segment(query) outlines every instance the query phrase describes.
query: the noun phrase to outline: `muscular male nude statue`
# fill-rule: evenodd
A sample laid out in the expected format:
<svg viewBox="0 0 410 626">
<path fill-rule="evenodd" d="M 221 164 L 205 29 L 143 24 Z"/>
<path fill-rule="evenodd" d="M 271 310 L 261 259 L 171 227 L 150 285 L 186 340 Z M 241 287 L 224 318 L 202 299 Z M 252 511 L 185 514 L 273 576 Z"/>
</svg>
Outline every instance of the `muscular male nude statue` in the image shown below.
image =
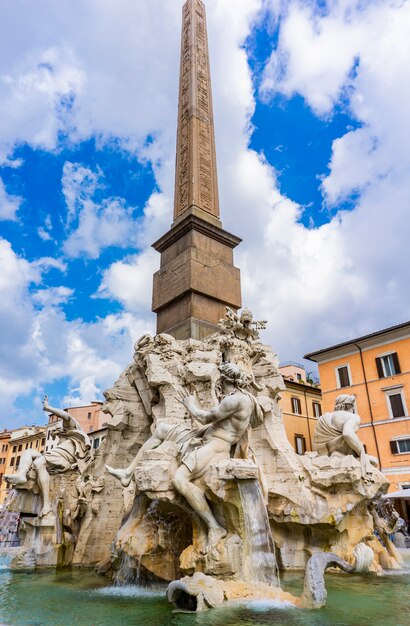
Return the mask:
<svg viewBox="0 0 410 626">
<path fill-rule="evenodd" d="M 261 409 L 253 395 L 246 390 L 250 383 L 249 376 L 234 364 L 227 363 L 220 366 L 223 396 L 221 403 L 209 410 L 204 410 L 197 407 L 194 397 L 181 390 L 179 399 L 188 410 L 192 417 L 200 423 L 202 427 L 193 429 L 185 425 L 172 426 L 167 424 L 159 424 L 152 436 L 142 447 L 129 467 L 123 470 L 114 469 L 106 465 L 107 471 L 120 480 L 123 486 L 129 485 L 135 470 L 145 451 L 157 447 L 166 440 L 180 444 L 180 465 L 172 481 L 175 490 L 184 496 L 193 509 L 206 524 L 208 531 L 207 551 L 214 547 L 220 539 L 226 536 L 226 530 L 219 525 L 211 510 L 202 488 L 193 482 L 205 474 L 211 464 L 230 457 L 231 448 L 245 437 L 250 426 L 261 421 Z"/>
</svg>

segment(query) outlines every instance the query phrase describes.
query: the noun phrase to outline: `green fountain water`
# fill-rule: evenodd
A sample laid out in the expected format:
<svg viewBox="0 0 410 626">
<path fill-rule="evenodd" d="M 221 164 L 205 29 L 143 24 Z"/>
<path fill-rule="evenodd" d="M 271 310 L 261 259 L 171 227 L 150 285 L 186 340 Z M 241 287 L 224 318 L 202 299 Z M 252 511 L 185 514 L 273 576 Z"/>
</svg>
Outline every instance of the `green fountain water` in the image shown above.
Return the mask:
<svg viewBox="0 0 410 626">
<path fill-rule="evenodd" d="M 165 587 L 113 587 L 108 585 L 106 579 L 88 571 L 80 570 L 71 570 L 64 572 L 39 572 L 33 573 L 11 572 L 7 567 L 7 557 L 0 557 L 0 624 L 11 626 L 115 626 L 119 625 L 170 626 L 259 626 L 270 624 L 283 624 L 321 626 L 335 625 L 340 626 L 407 626 L 410 622 L 410 573 L 377 577 L 328 574 L 326 578 L 328 591 L 328 606 L 320 611 L 309 611 L 279 606 L 269 602 L 259 602 L 231 605 L 202 614 L 190 614 L 174 613 L 165 599 Z M 302 589 L 302 574 L 287 574 L 282 578 L 285 589 L 299 595 Z"/>
</svg>

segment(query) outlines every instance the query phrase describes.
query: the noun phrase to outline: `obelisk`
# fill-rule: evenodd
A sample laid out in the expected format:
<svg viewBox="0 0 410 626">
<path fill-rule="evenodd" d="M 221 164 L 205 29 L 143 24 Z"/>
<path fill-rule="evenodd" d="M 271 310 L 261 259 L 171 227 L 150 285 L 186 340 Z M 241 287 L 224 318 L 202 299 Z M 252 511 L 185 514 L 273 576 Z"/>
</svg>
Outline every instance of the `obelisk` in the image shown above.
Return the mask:
<svg viewBox="0 0 410 626">
<path fill-rule="evenodd" d="M 152 246 L 161 253 L 161 268 L 154 276 L 153 299 L 152 309 L 157 315 L 157 333 L 168 332 L 178 339 L 200 339 L 214 332 L 218 321 L 224 316 L 226 305 L 236 310 L 241 307 L 240 270 L 233 266 L 233 249 L 241 242 L 239 238 L 223 230 L 220 218 L 211 84 L 205 6 L 201 0 L 187 0 L 183 7 L 176 163 L 174 219 L 170 230 Z"/>
</svg>

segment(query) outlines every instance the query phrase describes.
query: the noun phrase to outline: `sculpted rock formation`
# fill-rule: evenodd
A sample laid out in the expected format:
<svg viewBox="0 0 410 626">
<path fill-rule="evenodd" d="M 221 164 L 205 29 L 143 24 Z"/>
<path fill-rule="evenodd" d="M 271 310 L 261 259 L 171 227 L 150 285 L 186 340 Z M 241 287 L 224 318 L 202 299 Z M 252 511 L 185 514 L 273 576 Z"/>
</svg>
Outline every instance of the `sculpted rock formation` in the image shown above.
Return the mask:
<svg viewBox="0 0 410 626">
<path fill-rule="evenodd" d="M 305 568 L 309 559 L 322 552 L 332 553 L 331 561 L 344 560 L 350 568 L 355 562 L 355 547 L 362 542 L 373 549 L 370 571 L 379 571 L 382 566 L 399 567 L 382 529 L 390 529 L 371 506 L 387 489 L 385 478 L 356 444 L 358 419 L 348 398 L 338 399 L 336 410 L 319 423 L 315 441 L 320 450 L 298 456 L 287 439 L 278 402 L 283 383 L 275 353 L 259 341 L 259 330 L 266 322 L 255 322 L 247 309 L 239 315 L 228 309 L 226 318 L 219 323 L 220 331 L 202 340 L 176 340 L 168 334 L 142 337 L 136 344 L 133 362 L 105 394 L 108 435 L 93 459 L 85 454 L 86 446 L 69 458 L 66 445 L 61 450 L 66 463 L 56 462 L 56 447 L 53 458 L 59 473 L 50 476 L 50 503 L 55 515 L 31 516 L 44 512 L 40 495 L 31 495 L 31 509 L 20 500 L 25 488 L 37 486 L 37 476 L 28 471 L 26 485 L 18 483 L 12 509 L 22 511 L 20 563 L 32 562 L 34 566 L 57 564 L 99 565 L 100 571 L 112 570 L 117 580 L 158 579 L 168 581 L 195 576 L 205 576 L 223 583 L 224 600 L 251 596 L 255 586 L 268 597 L 283 598 L 279 585 L 278 569 Z M 213 592 L 196 601 L 205 606 L 213 603 Z M 69 433 L 73 431 L 72 423 L 64 415 Z"/>
<path fill-rule="evenodd" d="M 125 555 L 133 572 L 170 580 L 181 574 L 200 572 L 213 576 L 223 575 L 239 581 L 251 580 L 254 556 L 250 553 L 243 502 L 246 485 L 253 485 L 255 495 L 258 489 L 266 503 L 270 530 L 276 547 L 274 551 L 280 567 L 304 568 L 309 555 L 321 550 L 331 551 L 351 563 L 354 547 L 361 541 L 374 542 L 374 522 L 369 510 L 371 500 L 387 490 L 387 484 L 383 476 L 365 456 L 366 472 L 363 477 L 362 464 L 352 449 L 331 449 L 331 455 L 314 452 L 299 457 L 287 440 L 278 403 L 278 395 L 283 387 L 276 355 L 259 341 L 258 330 L 267 323 L 253 321 L 252 314 L 246 310 L 239 315 L 228 309 L 226 318 L 220 322 L 220 332 L 200 341 L 190 340 L 178 341 L 167 335 L 145 336 L 136 345 L 134 365 L 116 384 L 135 386 L 151 423 L 151 434 L 126 469 L 107 469 L 117 479 L 127 505 L 134 501 L 116 537 L 113 564 L 116 569 Z M 180 526 L 179 547 L 172 546 L 165 529 L 169 523 L 175 528 Z M 345 429 L 352 442 L 358 417 L 344 408 L 346 423 L 353 418 L 354 424 Z M 210 442 L 218 448 L 211 461 L 205 453 Z M 238 407 L 244 412 L 232 432 L 231 425 Z M 372 570 L 380 570 L 380 553 L 376 548 Z"/>
</svg>

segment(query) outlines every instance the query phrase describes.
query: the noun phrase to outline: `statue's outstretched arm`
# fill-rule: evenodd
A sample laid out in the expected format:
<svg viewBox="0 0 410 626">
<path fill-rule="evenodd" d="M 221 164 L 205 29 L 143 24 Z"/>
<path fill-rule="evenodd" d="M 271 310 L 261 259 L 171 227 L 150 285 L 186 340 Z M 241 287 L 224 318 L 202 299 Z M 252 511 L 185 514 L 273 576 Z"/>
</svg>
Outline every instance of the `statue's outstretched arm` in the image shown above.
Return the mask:
<svg viewBox="0 0 410 626">
<path fill-rule="evenodd" d="M 77 430 L 82 430 L 80 425 L 67 411 L 49 406 L 48 401 L 48 396 L 45 396 L 43 402 L 43 411 L 53 414 L 57 416 L 63 420 L 64 426 L 66 429 Z"/>
</svg>

